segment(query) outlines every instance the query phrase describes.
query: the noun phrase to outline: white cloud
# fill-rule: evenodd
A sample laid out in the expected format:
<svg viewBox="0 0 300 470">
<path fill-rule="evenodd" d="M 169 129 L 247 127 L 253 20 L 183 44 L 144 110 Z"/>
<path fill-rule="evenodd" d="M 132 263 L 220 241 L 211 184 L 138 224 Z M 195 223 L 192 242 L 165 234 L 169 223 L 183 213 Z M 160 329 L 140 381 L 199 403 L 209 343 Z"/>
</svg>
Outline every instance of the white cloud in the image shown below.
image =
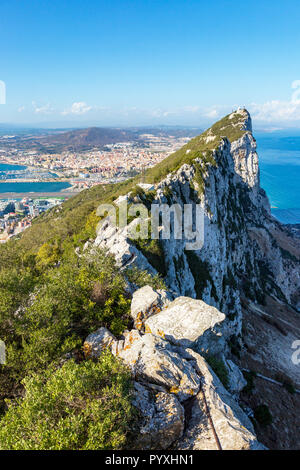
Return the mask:
<svg viewBox="0 0 300 470">
<path fill-rule="evenodd" d="M 295 103 L 300 104 L 300 80 L 295 80 L 292 84 L 292 89 L 293 89 L 297 90 L 292 94 L 292 102 Z"/>
<path fill-rule="evenodd" d="M 291 96 L 291 99 L 286 101 L 274 100 L 269 101 L 261 104 L 253 103 L 249 106 L 249 110 L 250 110 L 254 119 L 259 120 L 271 122 L 272 121 L 296 121 L 300 120 L 300 80 L 296 80 L 291 84 L 291 88 L 296 91 L 294 91 Z"/>
<path fill-rule="evenodd" d="M 25 109 L 25 106 L 20 106 L 17 111 L 20 113 L 24 111 L 25 111 L 26 107 Z"/>
<path fill-rule="evenodd" d="M 196 113 L 200 111 L 200 107 L 198 106 L 186 106 L 183 108 L 183 112 L 184 111 L 192 113 Z"/>
<path fill-rule="evenodd" d="M 51 114 L 55 111 L 54 110 L 49 103 L 45 105 L 37 105 L 33 100 L 32 105 L 34 109 L 34 113 L 37 114 Z"/>
<path fill-rule="evenodd" d="M 210 109 L 212 110 L 207 110 L 203 115 L 208 118 L 217 118 L 219 115 L 219 111 L 216 109 Z"/>
<path fill-rule="evenodd" d="M 215 108 L 205 109 L 197 105 L 194 106 L 188 105 L 186 106 L 180 107 L 172 109 L 164 109 L 158 108 L 150 110 L 140 110 L 141 114 L 149 114 L 153 117 L 157 118 L 173 116 L 178 117 L 184 117 L 193 116 L 201 118 L 205 117 L 206 118 L 215 118 L 219 115 L 219 111 Z"/>
<path fill-rule="evenodd" d="M 85 114 L 91 110 L 93 109 L 93 107 L 88 105 L 84 102 L 74 102 L 71 107 L 71 108 L 65 110 L 60 114 L 65 115 L 71 115 L 69 114 L 77 115 L 81 115 Z"/>
</svg>

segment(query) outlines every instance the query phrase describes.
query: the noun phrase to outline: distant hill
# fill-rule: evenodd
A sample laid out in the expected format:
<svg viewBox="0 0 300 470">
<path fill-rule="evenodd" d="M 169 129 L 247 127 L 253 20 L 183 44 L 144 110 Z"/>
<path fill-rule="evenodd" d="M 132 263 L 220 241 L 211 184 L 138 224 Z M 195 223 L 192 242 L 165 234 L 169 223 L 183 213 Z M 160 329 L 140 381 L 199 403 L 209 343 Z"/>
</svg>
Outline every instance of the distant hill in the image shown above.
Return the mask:
<svg viewBox="0 0 300 470">
<path fill-rule="evenodd" d="M 65 149 L 81 150 L 96 147 L 104 147 L 105 145 L 135 140 L 138 138 L 137 134 L 132 131 L 119 129 L 93 127 L 91 128 L 75 130 L 42 137 L 39 141 L 41 145 L 48 146 L 62 147 Z"/>
<path fill-rule="evenodd" d="M 81 151 L 97 148 L 102 149 L 107 145 L 123 142 L 134 141 L 141 143 L 143 142 L 145 134 L 162 137 L 174 136 L 177 137 L 193 137 L 202 131 L 198 128 L 167 127 L 157 128 L 152 127 L 138 128 L 129 128 L 125 129 L 117 128 L 91 127 L 90 128 L 71 130 L 53 130 L 52 132 L 39 130 L 35 132 L 31 129 L 26 133 L 20 134 L 8 139 L 2 138 L 0 133 L 1 146 L 9 148 L 14 147 L 21 149 L 28 149 L 42 151 L 52 153 L 61 152 L 66 150 Z"/>
</svg>

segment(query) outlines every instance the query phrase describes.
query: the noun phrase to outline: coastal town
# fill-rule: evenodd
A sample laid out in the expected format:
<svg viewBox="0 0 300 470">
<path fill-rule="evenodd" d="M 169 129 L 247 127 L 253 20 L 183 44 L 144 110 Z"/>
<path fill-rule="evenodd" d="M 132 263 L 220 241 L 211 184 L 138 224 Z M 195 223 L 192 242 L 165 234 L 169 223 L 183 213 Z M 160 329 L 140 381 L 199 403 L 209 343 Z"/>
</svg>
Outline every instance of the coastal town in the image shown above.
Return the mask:
<svg viewBox="0 0 300 470">
<path fill-rule="evenodd" d="M 18 139 L 15 139 L 15 145 L 5 145 L 6 141 L 14 142 L 14 136 L 1 136 L 0 141 L 0 243 L 5 242 L 30 227 L 33 219 L 54 206 L 62 203 L 64 199 L 96 185 L 121 181 L 140 173 L 155 165 L 189 141 L 191 136 L 142 134 L 138 141 L 119 142 L 108 144 L 101 148 L 96 147 L 90 150 L 74 151 L 70 150 L 59 153 L 44 153 L 38 150 L 18 148 Z M 33 192 L 33 186 L 36 182 L 42 184 L 47 183 L 64 183 L 65 187 L 58 193 L 51 195 L 51 188 L 47 194 L 47 198 Z M 16 188 L 21 183 L 32 183 L 29 194 L 20 194 L 6 195 L 8 182 Z M 7 166 L 6 170 L 1 170 L 1 164 Z"/>
<path fill-rule="evenodd" d="M 0 139 L 0 162 L 12 165 L 19 165 L 25 168 L 7 173 L 4 178 L 0 176 L 0 194 L 1 192 L 1 182 L 7 181 L 12 182 L 68 182 L 74 192 L 99 184 L 121 181 L 145 170 L 155 165 L 189 141 L 190 137 L 162 136 L 157 136 L 150 134 L 145 134 L 141 136 L 140 142 L 122 142 L 106 145 L 102 149 L 96 148 L 84 151 L 66 151 L 59 153 L 42 153 L 36 150 L 27 150 L 4 146 L 1 149 L 1 143 L 15 136 L 5 136 Z"/>
</svg>

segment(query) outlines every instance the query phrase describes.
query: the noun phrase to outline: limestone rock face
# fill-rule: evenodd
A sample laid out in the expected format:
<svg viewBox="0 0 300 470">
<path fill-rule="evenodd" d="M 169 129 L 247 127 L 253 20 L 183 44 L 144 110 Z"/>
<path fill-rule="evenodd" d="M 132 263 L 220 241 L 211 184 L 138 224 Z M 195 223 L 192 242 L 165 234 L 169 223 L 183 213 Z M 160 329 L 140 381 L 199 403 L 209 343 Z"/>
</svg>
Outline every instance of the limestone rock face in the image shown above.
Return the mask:
<svg viewBox="0 0 300 470">
<path fill-rule="evenodd" d="M 134 445 L 135 449 L 140 449 L 144 450 L 153 449 L 167 449 L 171 444 L 182 436 L 184 428 L 184 409 L 174 394 L 163 392 L 154 393 L 146 387 L 135 381 L 135 394 L 133 404 L 140 412 L 142 416 L 142 420 L 139 434 L 138 434 Z"/>
<path fill-rule="evenodd" d="M 195 358 L 197 367 L 202 375 L 202 388 L 215 431 L 217 435 L 223 450 L 260 450 L 264 448 L 257 440 L 252 424 L 250 420 L 230 394 L 223 386 L 218 378 L 200 355 L 189 349 L 190 354 Z M 204 399 L 201 391 L 197 396 L 191 405 L 190 416 L 184 435 L 177 444 L 177 448 L 181 450 L 217 450 L 217 446 L 212 427 L 207 415 Z"/>
<path fill-rule="evenodd" d="M 128 235 L 131 225 L 138 224 L 138 219 L 133 220 L 129 226 L 122 229 L 115 226 L 108 217 L 97 230 L 97 236 L 94 242 L 95 246 L 108 250 L 115 258 L 118 265 L 122 269 L 129 267 L 133 264 L 138 266 L 140 269 L 145 270 L 153 274 L 157 274 L 157 272 L 150 264 L 142 253 L 131 242 Z"/>
<path fill-rule="evenodd" d="M 223 386 L 217 377 L 207 364 L 203 357 L 191 349 L 172 344 L 166 340 L 149 333 L 142 334 L 137 330 L 125 331 L 119 341 L 105 328 L 101 328 L 86 338 L 85 349 L 94 357 L 98 357 L 104 348 L 108 348 L 129 366 L 135 379 L 134 406 L 139 410 L 141 417 L 139 431 L 134 444 L 135 449 L 168 449 L 171 445 L 182 450 L 194 449 L 198 450 L 216 449 L 215 431 L 223 449 L 259 449 L 264 448 L 257 442 L 251 422 L 233 397 Z M 241 374 L 237 366 L 228 360 L 226 364 L 229 371 L 230 384 L 233 391 L 239 390 L 242 382 Z M 181 405 L 188 403 L 186 410 Z"/>
<path fill-rule="evenodd" d="M 197 190 L 197 200 L 204 212 L 204 245 L 202 249 L 187 253 L 185 240 L 172 238 L 161 241 L 166 269 L 165 281 L 169 289 L 178 295 L 199 298 L 230 316 L 230 326 L 233 334 L 237 335 L 241 333 L 242 321 L 242 311 L 240 301 L 241 287 L 244 285 L 258 301 L 264 293 L 264 263 L 267 263 L 271 278 L 268 288 L 274 295 L 278 295 L 278 289 L 274 285 L 281 289 L 288 302 L 296 308 L 300 301 L 299 242 L 295 252 L 289 251 L 293 242 L 292 237 L 287 237 L 284 227 L 271 216 L 269 203 L 265 193 L 260 186 L 258 160 L 255 140 L 252 134 L 251 118 L 246 110 L 240 109 L 230 115 L 228 121 L 232 123 L 232 127 L 245 132 L 237 140 L 230 141 L 225 137 L 220 141 L 211 128 L 206 134 L 207 146 L 216 141 L 216 148 L 211 151 L 216 164 L 204 166 L 201 158 L 197 158 L 190 164 L 185 163 L 176 171 L 169 174 L 155 186 L 155 195 L 154 204 L 178 204 L 183 208 L 185 204 L 195 204 L 195 194 L 191 191 L 191 187 Z M 133 264 L 152 273 L 156 272 L 143 254 L 131 243 L 126 229 L 121 230 L 109 224 L 104 224 L 99 232 L 95 243 L 114 254 L 119 265 L 124 268 Z M 202 169 L 203 191 L 198 190 L 196 172 L 197 167 Z M 207 274 L 205 280 L 196 278 L 199 270 Z M 169 194 L 168 199 L 165 194 L 166 187 Z"/>
<path fill-rule="evenodd" d="M 131 315 L 134 320 L 135 327 L 139 330 L 143 328 L 144 322 L 147 318 L 159 312 L 163 308 L 170 302 L 170 297 L 166 291 L 160 290 L 156 291 L 148 285 L 147 285 L 139 289 L 134 292 L 131 305 Z"/>
<path fill-rule="evenodd" d="M 145 325 L 146 331 L 162 337 L 173 343 L 185 348 L 193 346 L 199 351 L 203 351 L 215 354 L 222 351 L 225 347 L 225 343 L 221 331 L 221 324 L 225 319 L 225 315 L 202 301 L 186 297 L 179 297 L 170 303 L 167 308 L 146 320 Z"/>
<path fill-rule="evenodd" d="M 99 357 L 102 351 L 107 348 L 111 346 L 116 340 L 114 336 L 109 330 L 104 327 L 100 327 L 96 332 L 90 334 L 86 339 L 83 346 L 84 352 L 87 357 L 91 357 L 95 358 Z"/>
<path fill-rule="evenodd" d="M 180 401 L 183 401 L 198 393 L 200 380 L 195 370 L 189 362 L 178 354 L 173 346 L 166 341 L 151 334 L 146 334 L 136 339 L 131 344 L 124 347 L 123 344 L 119 345 L 116 354 L 131 368 L 136 379 L 164 386 L 167 391 L 175 394 Z"/>
<path fill-rule="evenodd" d="M 118 341 L 111 343 L 110 348 L 112 352 L 115 356 L 118 356 L 121 351 L 125 351 L 129 350 L 132 346 L 134 342 L 138 341 L 141 339 L 141 335 L 139 331 L 135 329 L 132 330 L 123 332 L 122 339 Z"/>
<path fill-rule="evenodd" d="M 259 183 L 259 169 L 258 156 L 256 150 L 256 143 L 251 133 L 247 131 L 241 139 L 237 141 L 232 143 L 231 147 L 231 151 L 234 160 L 236 173 L 240 175 L 243 180 L 249 187 L 258 189 Z"/>
<path fill-rule="evenodd" d="M 228 380 L 229 384 L 228 385 L 229 391 L 234 394 L 238 394 L 247 384 L 247 382 L 238 366 L 233 362 L 230 360 L 226 360 L 225 363 L 226 368 L 227 366 L 228 374 Z"/>
</svg>

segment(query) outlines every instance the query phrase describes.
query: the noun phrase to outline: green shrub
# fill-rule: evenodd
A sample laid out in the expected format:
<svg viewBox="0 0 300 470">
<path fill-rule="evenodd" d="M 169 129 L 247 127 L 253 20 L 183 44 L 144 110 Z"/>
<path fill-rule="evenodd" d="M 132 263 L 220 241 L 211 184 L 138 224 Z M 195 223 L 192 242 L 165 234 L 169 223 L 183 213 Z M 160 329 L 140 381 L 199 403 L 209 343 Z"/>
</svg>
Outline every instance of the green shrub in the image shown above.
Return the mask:
<svg viewBox="0 0 300 470">
<path fill-rule="evenodd" d="M 216 290 L 213 280 L 210 274 L 210 267 L 207 261 L 202 260 L 192 251 L 186 250 L 185 254 L 195 282 L 195 286 L 196 296 L 197 299 L 202 299 L 203 290 L 210 282 L 211 286 L 211 292 L 216 301 L 218 301 Z"/>
<path fill-rule="evenodd" d="M 138 287 L 142 287 L 148 285 L 150 285 L 153 289 L 157 290 L 158 289 L 166 289 L 166 286 L 164 282 L 162 277 L 158 274 L 153 276 L 151 275 L 146 271 L 142 271 L 138 268 L 137 267 L 133 267 L 131 268 L 127 268 L 125 272 L 125 274 L 129 282 L 130 282 Z"/>
<path fill-rule="evenodd" d="M 89 450 L 120 449 L 124 448 L 135 417 L 135 412 L 131 402 L 131 381 L 129 372 L 120 362 L 109 353 L 104 353 L 96 364 L 89 359 L 77 365 L 73 360 L 68 361 L 59 369 L 50 368 L 43 374 L 24 379 L 24 384 L 26 392 L 24 399 L 18 399 L 15 403 L 11 402 L 8 411 L 0 423 L 0 450 Z"/>
<path fill-rule="evenodd" d="M 165 276 L 166 272 L 165 259 L 161 243 L 161 241 L 156 239 L 144 239 L 140 238 L 132 241 L 135 245 L 143 254 L 147 259 L 152 266 L 156 269 L 161 276 Z"/>
<path fill-rule="evenodd" d="M 130 196 L 131 199 L 139 198 L 142 202 L 145 196 L 145 190 L 139 186 L 137 184 L 132 190 Z"/>
<path fill-rule="evenodd" d="M 253 391 L 255 386 L 254 383 L 254 378 L 255 378 L 257 374 L 253 371 L 242 371 L 243 375 L 247 382 L 247 383 L 243 389 L 242 391 L 247 394 L 252 394 Z"/>
<path fill-rule="evenodd" d="M 58 359 L 64 354 L 80 346 L 85 336 L 101 326 L 105 326 L 118 336 L 129 324 L 130 299 L 126 296 L 126 282 L 116 266 L 113 258 L 99 250 L 95 250 L 92 259 L 89 255 L 74 258 L 64 262 L 60 266 L 48 270 L 31 300 L 29 305 L 23 308 L 23 313 L 14 325 L 14 341 L 10 342 L 5 332 L 3 338 L 7 345 L 8 365 L 15 373 L 17 378 L 23 378 L 28 372 L 35 372 Z M 105 284 L 106 290 L 104 302 L 97 302 L 95 296 L 95 289 Z"/>
<path fill-rule="evenodd" d="M 42 269 L 46 267 L 53 266 L 58 263 L 61 257 L 61 252 L 58 241 L 53 242 L 55 243 L 51 243 L 47 242 L 42 245 L 38 251 L 36 258 L 37 264 L 37 266 L 41 268 Z"/>
<path fill-rule="evenodd" d="M 58 362 L 63 355 L 71 351 L 76 351 L 80 354 L 82 342 L 88 334 L 104 325 L 117 335 L 130 325 L 130 300 L 126 290 L 127 282 L 124 275 L 120 273 L 113 257 L 100 250 L 94 250 L 93 256 L 76 256 L 73 248 L 66 257 L 61 259 L 59 266 L 49 267 L 42 273 L 35 273 L 35 268 L 19 267 L 8 269 L 0 269 L 0 338 L 5 342 L 7 350 L 7 364 L 0 369 L 0 414 L 5 411 L 4 398 L 12 398 L 22 393 L 21 379 L 31 374 L 43 371 L 53 362 Z M 97 288 L 105 285 L 104 302 L 100 302 Z"/>
<path fill-rule="evenodd" d="M 228 371 L 224 363 L 224 361 L 213 356 L 208 355 L 207 357 L 206 355 L 206 360 L 220 380 L 226 389 L 229 385 Z"/>
<path fill-rule="evenodd" d="M 254 416 L 258 423 L 262 426 L 266 426 L 271 424 L 272 422 L 272 416 L 267 405 L 263 404 L 262 404 L 255 408 L 254 412 Z"/>
</svg>

